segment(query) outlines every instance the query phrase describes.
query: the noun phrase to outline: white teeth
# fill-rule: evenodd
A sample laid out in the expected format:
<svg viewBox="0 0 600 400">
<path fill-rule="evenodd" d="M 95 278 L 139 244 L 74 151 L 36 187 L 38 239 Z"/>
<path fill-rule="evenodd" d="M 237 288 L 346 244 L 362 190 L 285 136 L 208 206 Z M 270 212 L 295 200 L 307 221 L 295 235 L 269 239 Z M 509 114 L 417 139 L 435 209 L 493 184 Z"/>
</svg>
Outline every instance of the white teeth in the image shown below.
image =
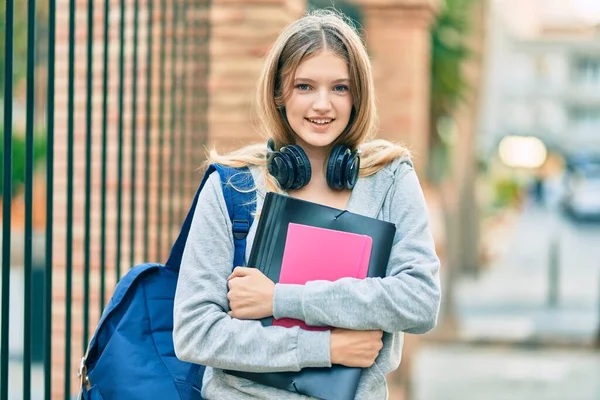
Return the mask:
<svg viewBox="0 0 600 400">
<path fill-rule="evenodd" d="M 316 124 L 323 125 L 330 123 L 333 120 L 329 119 L 325 120 L 321 120 L 309 119 L 309 121 Z"/>
</svg>

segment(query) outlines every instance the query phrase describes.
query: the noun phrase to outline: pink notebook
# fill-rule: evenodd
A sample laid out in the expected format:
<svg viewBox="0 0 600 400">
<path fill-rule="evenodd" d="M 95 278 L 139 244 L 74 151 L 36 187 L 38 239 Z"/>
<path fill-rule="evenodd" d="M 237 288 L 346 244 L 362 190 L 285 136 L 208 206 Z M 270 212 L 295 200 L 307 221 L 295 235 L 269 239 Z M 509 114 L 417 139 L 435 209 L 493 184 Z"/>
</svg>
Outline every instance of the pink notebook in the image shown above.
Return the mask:
<svg viewBox="0 0 600 400">
<path fill-rule="evenodd" d="M 369 236 L 321 228 L 299 224 L 289 223 L 280 275 L 279 283 L 296 284 L 304 284 L 309 281 L 318 280 L 334 281 L 346 277 L 350 277 L 362 279 L 367 276 L 373 241 Z M 325 330 L 330 328 L 324 327 L 310 327 L 300 320 L 286 318 L 284 319 L 273 319 L 273 325 L 288 327 L 299 326 L 304 329 L 311 330 Z"/>
</svg>

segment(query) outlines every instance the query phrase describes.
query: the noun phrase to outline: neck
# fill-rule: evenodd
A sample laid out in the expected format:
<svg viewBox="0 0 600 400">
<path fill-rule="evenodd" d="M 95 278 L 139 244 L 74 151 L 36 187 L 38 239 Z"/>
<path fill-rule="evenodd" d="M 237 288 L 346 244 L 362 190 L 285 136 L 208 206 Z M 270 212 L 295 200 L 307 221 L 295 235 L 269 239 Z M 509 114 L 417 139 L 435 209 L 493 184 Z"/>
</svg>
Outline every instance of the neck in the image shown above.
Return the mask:
<svg viewBox="0 0 600 400">
<path fill-rule="evenodd" d="M 308 145 L 304 143 L 298 143 L 302 148 L 310 161 L 311 168 L 312 172 L 312 179 L 317 178 L 318 180 L 322 179 L 325 180 L 325 173 L 324 169 L 325 163 L 328 157 L 331 149 L 330 146 L 324 147 L 315 147 Z"/>
<path fill-rule="evenodd" d="M 312 172 L 312 176 L 311 180 L 315 180 L 318 182 L 322 180 L 325 182 L 325 163 L 329 154 L 329 149 L 321 148 L 314 148 L 305 150 L 311 165 Z"/>
</svg>

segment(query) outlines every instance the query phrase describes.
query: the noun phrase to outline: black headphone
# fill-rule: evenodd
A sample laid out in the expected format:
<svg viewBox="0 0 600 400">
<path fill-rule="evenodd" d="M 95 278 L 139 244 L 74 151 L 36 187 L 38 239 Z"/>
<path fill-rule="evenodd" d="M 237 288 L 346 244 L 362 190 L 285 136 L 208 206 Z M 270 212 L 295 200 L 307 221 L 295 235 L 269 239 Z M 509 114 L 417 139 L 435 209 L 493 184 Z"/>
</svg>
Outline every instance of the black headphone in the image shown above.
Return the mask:
<svg viewBox="0 0 600 400">
<path fill-rule="evenodd" d="M 286 146 L 277 151 L 275 149 L 275 142 L 271 137 L 267 144 L 267 164 L 269 173 L 276 178 L 283 190 L 293 189 L 298 189 L 308 184 L 311 178 L 311 167 L 309 158 L 301 147 L 297 145 L 292 145 Z M 327 160 L 326 175 L 326 179 L 328 186 L 335 190 L 348 189 L 353 189 L 358 179 L 360 164 L 359 151 L 353 151 L 348 147 L 344 145 L 336 145 L 332 150 Z"/>
</svg>

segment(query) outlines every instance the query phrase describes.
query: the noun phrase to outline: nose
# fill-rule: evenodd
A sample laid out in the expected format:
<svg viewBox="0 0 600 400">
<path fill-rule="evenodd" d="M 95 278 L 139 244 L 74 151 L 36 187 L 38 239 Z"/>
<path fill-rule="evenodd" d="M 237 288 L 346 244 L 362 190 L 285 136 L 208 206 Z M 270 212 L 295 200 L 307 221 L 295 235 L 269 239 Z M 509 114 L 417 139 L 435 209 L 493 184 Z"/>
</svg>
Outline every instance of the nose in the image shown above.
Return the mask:
<svg viewBox="0 0 600 400">
<path fill-rule="evenodd" d="M 329 90 L 321 90 L 316 92 L 316 97 L 313 103 L 313 110 L 319 112 L 326 112 L 330 110 L 332 106 L 331 103 L 330 94 Z"/>
</svg>

